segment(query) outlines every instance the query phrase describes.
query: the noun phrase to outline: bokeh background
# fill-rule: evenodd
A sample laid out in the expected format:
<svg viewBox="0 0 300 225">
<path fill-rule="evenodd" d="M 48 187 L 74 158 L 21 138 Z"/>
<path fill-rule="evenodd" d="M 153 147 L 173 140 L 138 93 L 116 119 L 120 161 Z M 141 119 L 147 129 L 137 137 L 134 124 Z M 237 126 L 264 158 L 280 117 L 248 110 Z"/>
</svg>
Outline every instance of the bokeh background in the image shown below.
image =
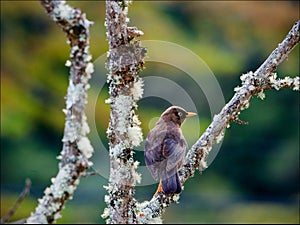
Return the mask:
<svg viewBox="0 0 300 225">
<path fill-rule="evenodd" d="M 68 68 L 64 65 L 69 56 L 69 49 L 63 32 L 46 14 L 38 1 L 1 1 L 1 216 L 7 213 L 23 189 L 26 178 L 31 178 L 32 184 L 30 196 L 25 199 L 11 221 L 26 217 L 33 211 L 45 188 L 50 185 L 50 179 L 58 172 L 58 162 L 56 158 L 62 147 L 61 139 L 63 135 L 64 117 L 62 110 L 65 106 L 64 98 L 68 83 Z M 197 171 L 194 177 L 187 182 L 179 204 L 174 204 L 168 209 L 163 217 L 165 223 L 299 223 L 299 93 L 291 90 L 265 91 L 266 97 L 263 101 L 255 97 L 250 101 L 250 108 L 241 113 L 240 118 L 250 123 L 246 125 L 232 124 L 227 131 L 219 152 L 210 166 L 200 175 Z M 129 8 L 130 26 L 136 26 L 144 32 L 142 40 L 162 40 L 176 43 L 189 49 L 203 59 L 214 73 L 222 89 L 225 100 L 228 101 L 234 94 L 233 89 L 240 84 L 239 76 L 243 73 L 256 69 L 283 39 L 292 26 L 299 18 L 299 1 L 190 1 L 136 1 Z M 68 201 L 57 223 L 105 223 L 100 216 L 105 206 L 104 201 L 106 178 L 100 174 L 83 178 L 71 201 Z M 192 134 L 202 132 L 206 129 L 212 118 L 205 97 L 197 85 L 181 71 L 163 64 L 149 62 L 140 75 L 144 77 L 158 75 L 174 81 L 188 92 L 196 105 L 200 121 L 200 130 L 194 130 L 193 123 L 188 123 L 183 126 L 183 131 L 190 146 L 195 142 Z M 83 10 L 94 24 L 91 28 L 91 45 L 90 50 L 94 59 L 106 53 L 108 49 L 105 33 L 105 1 L 70 1 L 69 4 Z M 145 138 L 154 119 L 171 104 L 163 99 L 151 97 L 139 100 L 139 114 Z M 108 95 L 106 86 L 99 92 L 89 91 L 89 98 L 97 98 L 97 103 L 94 108 L 94 119 L 101 142 L 107 147 L 106 131 L 109 115 L 109 105 L 103 104 Z M 299 76 L 299 45 L 277 69 L 278 76 Z M 136 190 L 136 198 L 141 201 L 150 199 L 156 188 L 156 184 L 144 186 L 138 186 Z M 96 170 L 98 164 L 108 163 L 94 156 L 93 160 Z M 136 158 L 144 165 L 142 151 L 137 151 Z M 94 146 L 96 152 L 104 150 Z M 102 77 L 106 76 L 104 67 Z M 91 84 L 97 87 L 97 83 Z"/>
</svg>

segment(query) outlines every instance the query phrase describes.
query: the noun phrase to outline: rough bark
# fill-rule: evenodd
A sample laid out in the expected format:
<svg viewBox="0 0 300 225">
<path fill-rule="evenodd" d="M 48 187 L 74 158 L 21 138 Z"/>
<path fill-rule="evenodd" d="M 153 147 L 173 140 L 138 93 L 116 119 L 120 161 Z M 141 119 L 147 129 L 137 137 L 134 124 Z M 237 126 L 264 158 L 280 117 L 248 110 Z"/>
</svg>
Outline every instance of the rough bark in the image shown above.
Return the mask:
<svg viewBox="0 0 300 225">
<path fill-rule="evenodd" d="M 110 174 L 108 186 L 106 188 L 109 194 L 105 196 L 107 206 L 102 216 L 104 218 L 108 217 L 107 223 L 118 223 L 120 224 L 136 222 L 136 202 L 134 198 L 135 190 L 135 184 L 140 181 L 140 175 L 135 171 L 139 163 L 134 161 L 133 154 L 133 147 L 139 145 L 143 140 L 140 126 L 140 122 L 135 112 L 137 109 L 137 102 L 143 93 L 143 80 L 136 75 L 143 67 L 146 50 L 140 46 L 140 42 L 134 40 L 135 37 L 144 34 L 136 28 L 126 26 L 129 20 L 127 17 L 128 1 L 112 1 L 108 0 L 106 3 L 106 16 L 107 38 L 109 45 L 108 60 L 106 66 L 108 70 L 108 74 L 107 81 L 109 85 L 109 91 L 110 97 L 106 102 L 110 104 L 111 108 L 109 125 L 107 132 L 110 148 Z"/>
<path fill-rule="evenodd" d="M 71 45 L 70 58 L 66 63 L 66 66 L 70 67 L 70 75 L 68 91 L 66 98 L 66 107 L 63 111 L 66 115 L 64 134 L 63 139 L 63 148 L 58 158 L 60 160 L 59 167 L 59 171 L 56 177 L 51 179 L 52 185 L 44 190 L 44 196 L 38 200 L 38 205 L 35 210 L 27 220 L 26 223 L 54 223 L 60 216 L 60 212 L 67 200 L 72 198 L 73 193 L 78 186 L 80 177 L 92 163 L 88 159 L 92 156 L 93 150 L 89 140 L 86 136 L 89 130 L 86 120 L 86 116 L 84 111 L 87 100 L 87 91 L 89 87 L 88 81 L 93 73 L 93 64 L 90 62 L 92 58 L 89 52 L 89 28 L 92 23 L 86 19 L 86 15 L 78 9 L 72 8 L 63 1 L 49 0 L 42 0 L 41 3 L 52 20 L 61 26 L 62 30 L 66 33 L 68 39 L 67 43 Z"/>
</svg>

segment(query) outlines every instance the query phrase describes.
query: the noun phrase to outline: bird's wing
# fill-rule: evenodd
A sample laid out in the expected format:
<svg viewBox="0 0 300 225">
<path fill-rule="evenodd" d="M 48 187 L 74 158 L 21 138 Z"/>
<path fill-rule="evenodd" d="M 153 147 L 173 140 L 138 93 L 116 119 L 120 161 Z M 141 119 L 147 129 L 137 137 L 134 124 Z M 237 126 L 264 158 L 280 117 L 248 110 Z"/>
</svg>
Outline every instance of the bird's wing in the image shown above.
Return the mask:
<svg viewBox="0 0 300 225">
<path fill-rule="evenodd" d="M 186 142 L 183 137 L 178 137 L 178 135 L 174 135 L 174 133 L 167 133 L 163 130 L 161 130 L 156 133 L 155 137 L 152 133 L 147 137 L 145 144 L 145 150 L 144 154 L 145 158 L 145 162 L 150 172 L 155 180 L 169 176 L 175 174 L 170 174 L 171 170 L 177 172 L 177 170 L 181 165 L 185 154 L 186 146 Z"/>
<path fill-rule="evenodd" d="M 176 139 L 172 138 L 166 138 L 163 143 L 162 154 L 166 159 L 167 162 L 166 167 L 167 173 L 173 169 L 174 167 L 179 168 L 181 165 L 185 154 L 186 146 L 186 141 L 179 138 Z"/>
<path fill-rule="evenodd" d="M 144 151 L 145 162 L 150 172 L 156 181 L 157 180 L 158 180 L 160 176 L 161 166 L 162 168 L 162 163 L 165 159 L 163 155 L 162 154 L 161 148 L 161 144 L 158 144 L 162 141 L 154 140 L 149 140 L 147 137 L 145 144 L 145 153 Z"/>
</svg>

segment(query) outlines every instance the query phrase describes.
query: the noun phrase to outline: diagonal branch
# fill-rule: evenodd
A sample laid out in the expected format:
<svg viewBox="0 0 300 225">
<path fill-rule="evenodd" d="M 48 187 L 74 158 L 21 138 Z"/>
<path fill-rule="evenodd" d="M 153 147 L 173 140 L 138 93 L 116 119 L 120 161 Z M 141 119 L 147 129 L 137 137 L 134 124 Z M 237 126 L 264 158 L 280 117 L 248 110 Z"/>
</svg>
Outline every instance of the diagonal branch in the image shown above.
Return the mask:
<svg viewBox="0 0 300 225">
<path fill-rule="evenodd" d="M 43 198 L 38 200 L 39 203 L 35 210 L 27 220 L 27 223 L 50 223 L 54 222 L 60 217 L 60 213 L 66 201 L 71 198 L 79 183 L 79 178 L 91 164 L 88 160 L 92 155 L 93 149 L 88 138 L 86 136 L 89 132 L 89 128 L 86 121 L 86 116 L 84 111 L 87 100 L 87 91 L 89 87 L 88 81 L 93 73 L 93 64 L 90 62 L 92 58 L 89 52 L 89 28 L 92 23 L 86 17 L 79 9 L 72 8 L 63 1 L 51 0 L 41 0 L 41 3 L 52 20 L 61 26 L 62 30 L 66 33 L 68 39 L 67 43 L 71 45 L 70 58 L 66 63 L 66 66 L 70 66 L 70 75 L 68 91 L 66 98 L 66 107 L 63 111 L 66 115 L 64 134 L 63 139 L 63 148 L 58 159 L 60 159 L 59 167 L 59 171 L 56 177 L 51 179 L 52 185 L 45 189 Z"/>
<path fill-rule="evenodd" d="M 263 96 L 263 90 L 273 88 L 277 89 L 289 87 L 299 91 L 299 77 L 293 78 L 285 78 L 282 80 L 276 80 L 276 76 L 274 76 L 274 72 L 281 62 L 283 62 L 291 51 L 299 42 L 299 32 L 300 20 L 294 24 L 294 25 L 285 38 L 258 69 L 254 72 L 249 72 L 241 76 L 242 86 L 235 88 L 235 94 L 232 98 L 223 108 L 219 114 L 215 115 L 212 122 L 203 134 L 188 152 L 183 166 L 179 171 L 181 183 L 184 184 L 186 180 L 193 176 L 196 169 L 202 170 L 207 167 L 206 163 L 206 159 L 211 149 L 213 144 L 218 143 L 223 139 L 225 130 L 232 121 L 239 121 L 238 116 L 242 110 L 248 108 L 251 97 L 257 94 L 262 98 Z M 161 194 L 152 198 L 149 202 L 145 202 L 139 205 L 138 221 L 141 223 L 151 223 L 158 219 L 166 207 L 179 199 L 179 195 L 174 195 L 168 196 Z"/>
<path fill-rule="evenodd" d="M 30 191 L 31 184 L 31 180 L 27 178 L 25 182 L 25 186 L 22 192 L 19 196 L 13 207 L 10 209 L 8 213 L 1 218 L 0 223 L 2 224 L 7 223 L 7 222 L 15 213 L 25 198 L 29 195 Z M 18 221 L 19 224 L 22 221 Z M 23 221 L 22 223 L 24 223 Z"/>
</svg>

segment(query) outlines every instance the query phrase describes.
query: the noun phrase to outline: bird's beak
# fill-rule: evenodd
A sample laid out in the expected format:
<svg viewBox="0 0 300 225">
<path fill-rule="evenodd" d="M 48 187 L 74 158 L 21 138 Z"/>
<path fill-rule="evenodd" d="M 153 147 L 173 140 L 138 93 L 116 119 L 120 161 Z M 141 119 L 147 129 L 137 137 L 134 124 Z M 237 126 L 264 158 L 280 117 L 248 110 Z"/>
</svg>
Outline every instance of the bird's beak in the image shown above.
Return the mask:
<svg viewBox="0 0 300 225">
<path fill-rule="evenodd" d="M 197 114 L 192 112 L 188 112 L 186 115 L 186 117 L 192 117 L 197 115 Z"/>
</svg>

